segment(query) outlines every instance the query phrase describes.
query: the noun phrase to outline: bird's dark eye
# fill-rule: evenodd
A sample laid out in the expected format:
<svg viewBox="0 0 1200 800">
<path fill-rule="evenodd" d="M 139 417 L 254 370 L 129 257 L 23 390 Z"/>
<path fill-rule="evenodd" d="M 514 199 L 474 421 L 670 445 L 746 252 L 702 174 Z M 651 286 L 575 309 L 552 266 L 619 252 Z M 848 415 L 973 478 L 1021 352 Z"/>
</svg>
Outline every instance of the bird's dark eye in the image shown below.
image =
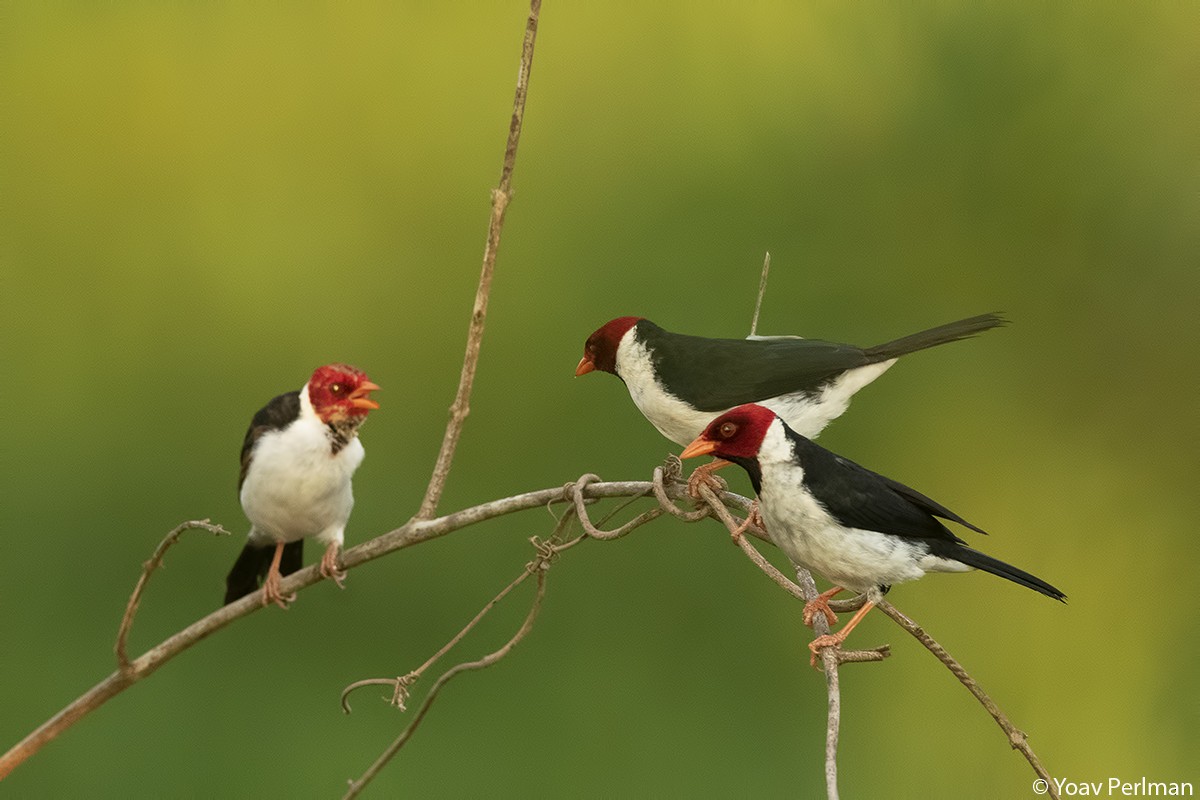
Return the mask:
<svg viewBox="0 0 1200 800">
<path fill-rule="evenodd" d="M 344 390 L 344 386 L 339 383 L 335 383 L 330 386 L 330 392 L 335 395 L 341 394 Z"/>
<path fill-rule="evenodd" d="M 720 426 L 718 432 L 722 439 L 729 439 L 737 433 L 738 427 L 734 422 L 726 422 Z"/>
</svg>

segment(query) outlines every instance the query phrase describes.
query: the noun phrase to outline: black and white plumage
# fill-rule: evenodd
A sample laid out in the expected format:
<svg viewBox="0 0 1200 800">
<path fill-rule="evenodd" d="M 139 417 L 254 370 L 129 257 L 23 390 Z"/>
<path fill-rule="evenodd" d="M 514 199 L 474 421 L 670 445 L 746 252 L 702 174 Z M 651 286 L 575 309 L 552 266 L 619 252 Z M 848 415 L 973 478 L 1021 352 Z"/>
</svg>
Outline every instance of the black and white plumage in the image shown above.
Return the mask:
<svg viewBox="0 0 1200 800">
<path fill-rule="evenodd" d="M 718 415 L 744 403 L 758 403 L 779 414 L 792 429 L 807 437 L 816 437 L 827 424 L 845 411 L 853 395 L 890 368 L 901 355 L 974 336 L 1007 323 L 998 314 L 984 314 L 927 330 L 872 347 L 860 348 L 853 345 L 796 337 L 758 337 L 747 339 L 715 339 L 672 333 L 641 317 L 619 317 L 599 328 L 586 340 L 583 357 L 576 368 L 577 377 L 597 369 L 621 377 L 640 412 L 668 439 L 686 446 Z"/>
<path fill-rule="evenodd" d="M 262 579 L 263 605 L 275 603 L 286 608 L 287 599 L 278 590 L 280 578 L 301 568 L 304 538 L 313 538 L 326 547 L 321 563 L 321 573 L 341 585 L 344 576 L 337 567 L 337 559 L 353 504 L 351 479 L 365 454 L 357 433 L 370 410 L 380 407 L 369 395 L 380 388 L 354 367 L 336 364 L 319 367 L 302 389 L 277 396 L 255 414 L 244 439 L 239 482 L 239 499 L 252 526 L 245 546 L 226 579 L 226 604 L 257 590 Z"/>
<path fill-rule="evenodd" d="M 741 466 L 747 471 L 758 495 L 759 510 L 769 536 L 792 562 L 820 574 L 841 587 L 825 594 L 815 606 L 831 616 L 826 600 L 842 588 L 866 593 L 869 601 L 843 630 L 826 641 L 816 640 L 814 650 L 839 642 L 891 585 L 920 578 L 928 572 L 963 572 L 979 568 L 1059 600 L 1066 600 L 1063 592 L 1033 575 L 969 547 L 939 520 L 949 520 L 981 533 L 985 532 L 944 506 L 912 488 L 867 469 L 820 446 L 791 429 L 777 414 L 762 406 L 747 403 L 719 416 L 682 452 L 685 458 L 708 453 Z"/>
</svg>

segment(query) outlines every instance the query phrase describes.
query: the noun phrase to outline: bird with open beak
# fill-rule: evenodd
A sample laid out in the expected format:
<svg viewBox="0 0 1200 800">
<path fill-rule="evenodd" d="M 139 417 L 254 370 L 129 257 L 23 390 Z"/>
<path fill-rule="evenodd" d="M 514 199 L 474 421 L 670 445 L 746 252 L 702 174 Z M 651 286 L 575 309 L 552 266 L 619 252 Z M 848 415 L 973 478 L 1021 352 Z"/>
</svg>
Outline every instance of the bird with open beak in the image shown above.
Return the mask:
<svg viewBox="0 0 1200 800">
<path fill-rule="evenodd" d="M 276 604 L 283 608 L 294 597 L 281 594 L 280 578 L 301 568 L 303 540 L 311 537 L 326 547 L 320 562 L 320 574 L 342 586 L 344 575 L 337 563 L 353 502 L 351 479 L 365 455 L 357 432 L 370 411 L 380 407 L 369 395 L 380 388 L 358 369 L 340 363 L 318 367 L 303 388 L 277 396 L 254 415 L 242 446 L 239 498 L 251 525 L 246 545 L 226 578 L 226 604 L 258 590 L 261 579 L 262 605 Z"/>
</svg>

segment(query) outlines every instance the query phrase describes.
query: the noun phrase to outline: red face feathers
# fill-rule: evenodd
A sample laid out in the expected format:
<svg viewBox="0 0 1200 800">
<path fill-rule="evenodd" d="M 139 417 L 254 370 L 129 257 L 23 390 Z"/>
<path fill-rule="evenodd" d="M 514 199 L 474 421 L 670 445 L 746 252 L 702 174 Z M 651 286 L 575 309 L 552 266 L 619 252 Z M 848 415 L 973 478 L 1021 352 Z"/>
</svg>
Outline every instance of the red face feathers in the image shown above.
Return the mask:
<svg viewBox="0 0 1200 800">
<path fill-rule="evenodd" d="M 320 367 L 315 370 L 308 383 L 308 395 L 314 409 L 322 421 L 327 423 L 339 419 L 365 417 L 370 410 L 379 409 L 379 404 L 369 397 L 370 392 L 381 389 L 378 385 L 370 381 L 364 373 L 354 367 L 342 364 L 333 364 Z"/>
<path fill-rule="evenodd" d="M 595 370 L 603 371 L 615 374 L 615 362 L 617 349 L 621 340 L 628 330 L 641 320 L 641 317 L 626 316 L 614 319 L 599 328 L 585 342 L 584 355 L 577 367 L 575 375 L 579 376 Z"/>
<path fill-rule="evenodd" d="M 681 459 L 710 453 L 719 458 L 738 458 L 751 459 L 756 458 L 768 429 L 777 416 L 771 410 L 756 404 L 745 404 L 732 409 L 713 420 L 701 434 L 681 453 Z"/>
</svg>

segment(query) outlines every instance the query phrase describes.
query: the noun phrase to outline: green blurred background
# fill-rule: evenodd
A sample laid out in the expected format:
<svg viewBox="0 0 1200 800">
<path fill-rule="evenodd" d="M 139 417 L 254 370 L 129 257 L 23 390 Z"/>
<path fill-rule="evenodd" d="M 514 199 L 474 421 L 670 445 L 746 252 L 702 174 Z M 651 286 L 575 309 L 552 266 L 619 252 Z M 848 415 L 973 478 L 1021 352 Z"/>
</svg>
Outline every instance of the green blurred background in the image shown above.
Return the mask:
<svg viewBox="0 0 1200 800">
<path fill-rule="evenodd" d="M 673 447 L 642 419 L 613 377 L 571 378 L 585 336 L 613 315 L 644 314 L 670 329 L 714 336 L 746 335 L 765 250 L 774 264 L 759 330 L 871 344 L 964 316 L 1003 309 L 1014 324 L 977 340 L 914 356 L 863 392 L 822 443 L 931 494 L 994 534 L 980 546 L 1063 587 L 1068 607 L 986 575 L 938 576 L 893 591 L 892 600 L 946 644 L 1025 730 L 1052 773 L 1073 780 L 1198 780 L 1200 627 L 1194 598 L 1200 273 L 1200 12 L 1195 4 L 879 4 L 547 3 L 542 15 L 529 104 L 473 403 L 442 511 L 599 472 L 606 479 L 644 479 Z M 180 520 L 208 516 L 239 532 L 231 540 L 191 534 L 151 585 L 130 644 L 136 654 L 215 608 L 246 525 L 235 496 L 238 447 L 251 413 L 331 359 L 361 364 L 385 389 L 367 427 L 350 545 L 397 526 L 416 511 L 451 402 L 508 122 L 526 6 L 522 4 L 126 4 L 5 3 L 0 41 L 0 316 L 3 416 L 0 588 L 0 746 L 7 747 L 113 669 L 112 637 L 143 560 Z M 797 607 L 738 554 L 718 525 L 660 521 L 617 543 L 585 543 L 558 562 L 536 630 L 501 666 L 456 681 L 369 796 L 817 796 L 821 791 L 825 682 L 809 668 Z M 286 612 L 260 612 L 203 642 L 69 731 L 16 771 L 4 787 L 12 797 L 331 797 L 362 771 L 409 720 L 365 691 L 347 718 L 336 702 L 345 683 L 414 669 L 520 570 L 552 519 L 541 510 L 476 527 L 354 570 L 344 593 L 319 584 Z M 1033 774 L 963 687 L 883 615 L 871 615 L 852 641 L 894 645 L 890 661 L 843 671 L 842 788 L 846 796 L 1028 797 Z M 472 658 L 505 641 L 528 608 L 525 594 L 510 600 L 454 654 Z"/>
</svg>

